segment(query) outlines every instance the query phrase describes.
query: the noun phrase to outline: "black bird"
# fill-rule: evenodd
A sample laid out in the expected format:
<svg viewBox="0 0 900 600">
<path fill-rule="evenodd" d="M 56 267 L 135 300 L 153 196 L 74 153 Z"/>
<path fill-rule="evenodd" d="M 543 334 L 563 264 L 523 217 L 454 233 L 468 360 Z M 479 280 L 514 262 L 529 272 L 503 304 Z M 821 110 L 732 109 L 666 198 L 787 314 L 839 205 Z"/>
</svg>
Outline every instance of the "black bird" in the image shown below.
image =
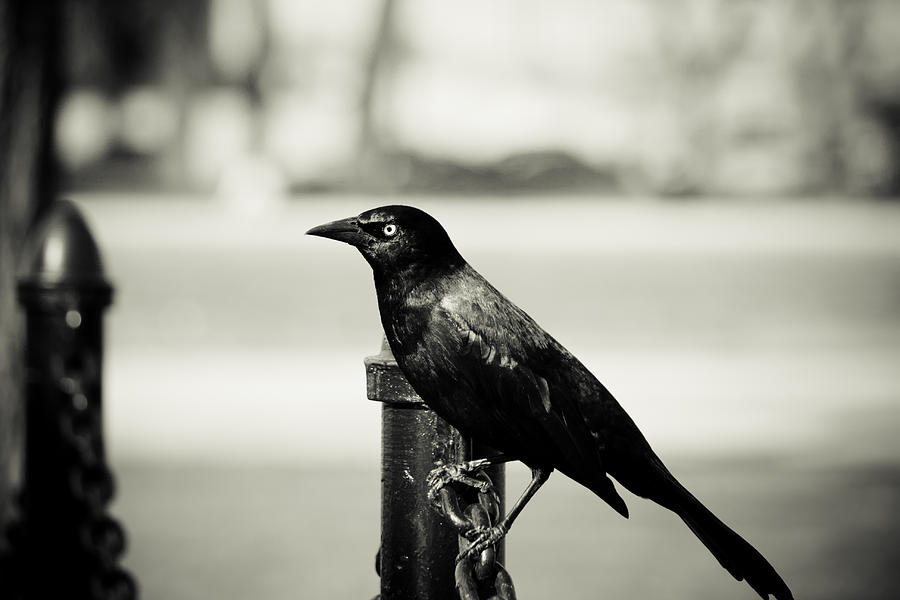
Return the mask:
<svg viewBox="0 0 900 600">
<path fill-rule="evenodd" d="M 522 496 L 497 526 L 479 532 L 466 554 L 477 552 L 503 537 L 518 514 L 555 468 L 585 486 L 627 518 L 629 512 L 608 475 L 635 494 L 650 499 L 676 513 L 731 575 L 748 583 L 763 599 L 772 594 L 778 600 L 792 600 L 792 594 L 778 573 L 755 548 L 717 518 L 670 473 L 624 409 L 586 367 L 517 306 L 510 302 L 463 259 L 440 224 L 425 212 L 408 206 L 387 206 L 309 229 L 308 234 L 339 240 L 357 248 L 373 268 L 381 321 L 390 346 L 402 372 L 429 407 L 461 432 L 502 452 L 502 458 L 473 461 L 461 467 L 466 472 L 496 461 L 519 460 L 532 469 L 532 480 Z"/>
</svg>

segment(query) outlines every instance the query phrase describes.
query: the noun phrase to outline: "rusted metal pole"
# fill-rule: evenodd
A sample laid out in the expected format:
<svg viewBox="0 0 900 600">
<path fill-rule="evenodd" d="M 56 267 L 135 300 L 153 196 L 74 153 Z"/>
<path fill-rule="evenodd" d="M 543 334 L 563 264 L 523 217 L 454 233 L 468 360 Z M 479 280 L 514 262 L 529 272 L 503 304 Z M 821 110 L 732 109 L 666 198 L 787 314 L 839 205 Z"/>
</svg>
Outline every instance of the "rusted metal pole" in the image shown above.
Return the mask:
<svg viewBox="0 0 900 600">
<path fill-rule="evenodd" d="M 454 576 L 455 558 L 459 551 L 457 530 L 430 505 L 427 496 L 426 476 L 438 465 L 456 463 L 485 455 L 425 405 L 402 374 L 385 340 L 380 354 L 365 359 L 368 399 L 382 402 L 382 443 L 381 542 L 377 567 L 381 578 L 381 600 L 408 600 L 426 598 L 433 600 L 448 600 L 457 598 Z M 504 467 L 500 465 L 487 470 L 499 495 L 502 509 L 504 482 Z M 498 554 L 502 554 L 502 542 L 497 546 Z"/>
<path fill-rule="evenodd" d="M 109 599 L 125 600 L 137 597 L 134 580 L 116 564 L 126 545 L 122 527 L 105 512 L 114 492 L 114 481 L 106 462 L 102 431 L 101 377 L 103 329 L 103 313 L 112 300 L 112 288 L 104 276 L 98 248 L 76 206 L 68 201 L 55 202 L 29 240 L 18 288 L 20 302 L 26 310 L 26 429 L 24 478 L 21 499 L 21 517 L 11 541 L 19 597 L 26 599 L 64 598 L 92 600 Z"/>
</svg>

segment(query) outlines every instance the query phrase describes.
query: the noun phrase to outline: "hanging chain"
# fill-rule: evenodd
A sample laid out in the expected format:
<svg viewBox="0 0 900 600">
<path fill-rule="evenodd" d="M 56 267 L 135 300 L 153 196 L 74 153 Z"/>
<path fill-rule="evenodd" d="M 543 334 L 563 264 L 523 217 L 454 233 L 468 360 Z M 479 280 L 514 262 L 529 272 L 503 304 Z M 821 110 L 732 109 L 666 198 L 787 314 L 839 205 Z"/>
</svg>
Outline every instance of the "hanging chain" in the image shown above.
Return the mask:
<svg viewBox="0 0 900 600">
<path fill-rule="evenodd" d="M 87 360 L 80 371 L 68 371 L 58 378 L 58 387 L 65 395 L 58 423 L 65 453 L 69 454 L 69 466 L 67 470 L 67 484 L 72 497 L 80 506 L 83 519 L 78 528 L 80 545 L 83 552 L 92 557 L 95 567 L 90 580 L 92 600 L 134 600 L 137 596 L 137 587 L 132 577 L 117 564 L 125 549 L 125 535 L 119 523 L 106 514 L 105 508 L 114 495 L 114 480 L 104 458 L 99 408 L 89 400 L 84 381 L 97 375 L 91 371 L 97 367 L 93 361 Z"/>
<path fill-rule="evenodd" d="M 501 518 L 499 498 L 489 476 L 482 470 L 478 470 L 473 477 L 458 477 L 454 480 L 442 479 L 440 487 L 428 494 L 434 508 L 447 519 L 458 531 L 460 553 L 464 552 L 470 545 L 470 539 L 480 531 L 493 526 Z M 511 577 L 500 562 L 496 560 L 496 547 L 489 546 L 477 555 L 458 560 L 455 569 L 455 581 L 460 600 L 516 600 L 515 592 Z"/>
</svg>

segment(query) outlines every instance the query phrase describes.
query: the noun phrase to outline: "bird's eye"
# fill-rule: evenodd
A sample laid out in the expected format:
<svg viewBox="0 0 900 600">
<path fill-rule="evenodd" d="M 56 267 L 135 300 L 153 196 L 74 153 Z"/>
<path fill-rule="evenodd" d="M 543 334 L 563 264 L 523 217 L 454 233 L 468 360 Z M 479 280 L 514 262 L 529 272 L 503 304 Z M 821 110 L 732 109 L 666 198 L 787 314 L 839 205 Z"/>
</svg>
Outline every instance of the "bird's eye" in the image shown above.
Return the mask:
<svg viewBox="0 0 900 600">
<path fill-rule="evenodd" d="M 398 229 L 397 225 L 393 223 L 388 223 L 383 227 L 383 231 L 384 235 L 389 237 L 393 236 L 397 233 Z"/>
</svg>

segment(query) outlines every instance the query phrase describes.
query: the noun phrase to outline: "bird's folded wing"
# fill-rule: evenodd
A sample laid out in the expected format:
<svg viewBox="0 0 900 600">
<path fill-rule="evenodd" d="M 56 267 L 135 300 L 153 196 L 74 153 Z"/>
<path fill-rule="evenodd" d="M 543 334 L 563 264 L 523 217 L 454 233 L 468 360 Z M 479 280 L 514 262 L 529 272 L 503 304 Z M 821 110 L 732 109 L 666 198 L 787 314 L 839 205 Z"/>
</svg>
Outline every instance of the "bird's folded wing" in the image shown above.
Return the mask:
<svg viewBox="0 0 900 600">
<path fill-rule="evenodd" d="M 483 402 L 488 403 L 495 418 L 509 428 L 517 431 L 522 438 L 537 443 L 543 438 L 551 443 L 558 458 L 571 466 L 587 467 L 599 474 L 604 473 L 596 434 L 591 433 L 576 403 L 556 381 L 553 373 L 543 373 L 536 355 L 546 352 L 546 348 L 515 347 L 505 342 L 502 331 L 479 330 L 457 314 L 446 311 L 444 323 L 450 327 L 458 340 L 458 353 L 467 363 L 463 373 L 480 393 L 484 394 Z"/>
</svg>

